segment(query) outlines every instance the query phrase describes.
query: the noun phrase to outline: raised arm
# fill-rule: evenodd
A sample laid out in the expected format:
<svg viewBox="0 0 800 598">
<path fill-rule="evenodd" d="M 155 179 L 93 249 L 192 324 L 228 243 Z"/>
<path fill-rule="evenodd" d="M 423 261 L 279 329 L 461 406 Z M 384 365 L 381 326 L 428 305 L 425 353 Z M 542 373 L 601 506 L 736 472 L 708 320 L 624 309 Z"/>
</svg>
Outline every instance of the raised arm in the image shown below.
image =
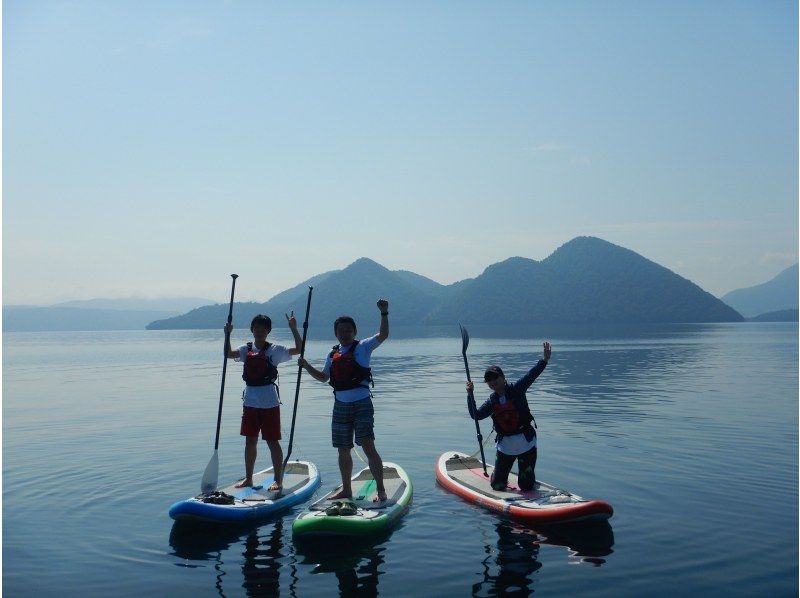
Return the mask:
<svg viewBox="0 0 800 598">
<path fill-rule="evenodd" d="M 294 337 L 295 345 L 293 348 L 289 348 L 288 351 L 289 355 L 298 355 L 301 351 L 301 347 L 302 341 L 301 337 L 297 328 L 297 323 L 292 309 L 291 314 L 285 314 L 291 331 Z"/>
<path fill-rule="evenodd" d="M 543 359 L 539 360 L 533 368 L 515 384 L 515 387 L 522 392 L 526 391 L 544 370 L 550 359 L 552 350 L 549 342 L 545 341 L 543 344 Z"/>
<path fill-rule="evenodd" d="M 377 342 L 382 343 L 389 335 L 389 320 L 388 322 L 389 306 L 388 301 L 384 299 L 379 299 L 377 305 L 381 313 L 380 328 L 377 337 Z"/>
</svg>

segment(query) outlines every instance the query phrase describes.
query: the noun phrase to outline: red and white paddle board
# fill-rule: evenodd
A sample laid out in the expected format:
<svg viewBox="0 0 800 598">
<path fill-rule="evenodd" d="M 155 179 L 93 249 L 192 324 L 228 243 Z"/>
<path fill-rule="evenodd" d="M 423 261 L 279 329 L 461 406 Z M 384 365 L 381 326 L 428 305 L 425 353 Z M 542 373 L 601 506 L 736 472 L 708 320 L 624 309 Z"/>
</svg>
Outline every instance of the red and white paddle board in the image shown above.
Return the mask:
<svg viewBox="0 0 800 598">
<path fill-rule="evenodd" d="M 494 490 L 490 484 L 490 478 L 484 475 L 482 463 L 479 459 L 454 451 L 450 451 L 440 456 L 436 466 L 436 476 L 438 483 L 448 490 L 468 501 L 530 523 L 557 524 L 604 520 L 612 517 L 613 509 L 609 503 L 601 500 L 589 500 L 537 480 L 535 490 L 523 491 L 517 487 L 517 476 L 513 473 L 509 474 L 508 485 L 504 491 Z M 492 474 L 493 466 L 487 465 L 488 475 Z"/>
</svg>

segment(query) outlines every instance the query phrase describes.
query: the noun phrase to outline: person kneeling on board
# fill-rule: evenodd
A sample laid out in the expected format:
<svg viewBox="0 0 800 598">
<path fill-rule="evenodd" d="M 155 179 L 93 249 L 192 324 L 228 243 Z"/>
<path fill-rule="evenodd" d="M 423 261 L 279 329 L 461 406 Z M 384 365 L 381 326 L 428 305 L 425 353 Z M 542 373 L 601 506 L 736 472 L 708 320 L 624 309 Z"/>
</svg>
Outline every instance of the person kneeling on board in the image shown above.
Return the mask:
<svg viewBox="0 0 800 598">
<path fill-rule="evenodd" d="M 270 451 L 274 474 L 274 481 L 267 490 L 274 493 L 282 489 L 282 469 L 283 453 L 279 442 L 281 438 L 280 423 L 280 399 L 277 384 L 278 373 L 277 365 L 290 360 L 292 356 L 300 353 L 301 338 L 298 331 L 296 320 L 293 313 L 285 315 L 295 341 L 295 346 L 291 348 L 267 342 L 267 336 L 271 331 L 271 320 L 267 315 L 259 314 L 252 319 L 250 329 L 253 335 L 253 341 L 231 350 L 230 337 L 233 328 L 231 324 L 225 324 L 225 356 L 243 362 L 243 378 L 246 384 L 243 394 L 243 412 L 239 435 L 246 437 L 245 452 L 245 478 L 236 484 L 237 488 L 252 486 L 254 469 L 257 456 L 258 436 L 260 431 Z"/>
<path fill-rule="evenodd" d="M 535 467 L 537 456 L 537 448 L 535 422 L 527 401 L 526 391 L 546 367 L 551 355 L 551 347 L 549 342 L 543 342 L 543 357 L 528 373 L 513 384 L 508 383 L 501 368 L 495 365 L 489 366 L 485 371 L 484 380 L 493 393 L 476 411 L 471 401 L 467 400 L 470 417 L 477 420 L 492 417 L 496 434 L 496 461 L 491 480 L 491 487 L 496 490 L 503 490 L 507 487 L 508 477 L 515 460 L 519 462 L 518 482 L 520 490 L 529 491 L 535 488 Z M 471 392 L 474 388 L 473 382 L 467 382 L 467 390 Z"/>
</svg>

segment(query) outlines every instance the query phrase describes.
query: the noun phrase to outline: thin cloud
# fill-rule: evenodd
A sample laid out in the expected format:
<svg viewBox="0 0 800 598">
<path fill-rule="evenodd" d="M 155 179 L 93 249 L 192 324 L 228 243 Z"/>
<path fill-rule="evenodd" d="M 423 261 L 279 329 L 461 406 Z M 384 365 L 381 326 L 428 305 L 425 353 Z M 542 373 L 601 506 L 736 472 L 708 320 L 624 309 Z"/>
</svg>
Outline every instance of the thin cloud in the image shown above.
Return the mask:
<svg viewBox="0 0 800 598">
<path fill-rule="evenodd" d="M 524 147 L 522 151 L 531 152 L 551 152 L 564 151 L 572 149 L 572 146 L 567 145 L 563 144 L 551 143 L 544 143 L 536 145 Z"/>
<path fill-rule="evenodd" d="M 770 252 L 761 255 L 759 260 L 761 264 L 772 264 L 776 263 L 790 265 L 798 262 L 798 255 L 794 253 L 788 253 Z"/>
</svg>

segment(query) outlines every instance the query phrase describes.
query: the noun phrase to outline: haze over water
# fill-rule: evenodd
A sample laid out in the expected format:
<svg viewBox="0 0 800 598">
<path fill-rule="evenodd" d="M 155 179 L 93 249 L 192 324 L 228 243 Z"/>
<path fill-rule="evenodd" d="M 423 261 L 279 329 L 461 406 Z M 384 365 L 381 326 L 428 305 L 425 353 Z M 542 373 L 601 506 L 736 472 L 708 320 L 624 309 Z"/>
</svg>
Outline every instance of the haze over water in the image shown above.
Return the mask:
<svg viewBox="0 0 800 598">
<path fill-rule="evenodd" d="M 3 340 L 3 585 L 8 595 L 281 595 L 322 596 L 359 592 L 363 595 L 495 595 L 510 592 L 568 595 L 795 595 L 797 591 L 798 347 L 797 324 L 747 324 L 622 327 L 614 330 L 473 330 L 468 354 L 473 374 L 496 362 L 514 379 L 538 360 L 545 337 L 553 343 L 553 360 L 528 394 L 539 425 L 538 478 L 584 496 L 607 499 L 616 509 L 610 525 L 560 531 L 531 529 L 466 503 L 435 485 L 433 469 L 437 455 L 447 450 L 477 451 L 473 423 L 466 417 L 463 367 L 457 330 L 397 330 L 374 355 L 377 446 L 384 459 L 402 464 L 414 482 L 414 501 L 400 528 L 371 545 L 310 548 L 293 544 L 290 523 L 301 507 L 250 528 L 192 533 L 173 525 L 166 512 L 171 503 L 197 493 L 203 469 L 212 454 L 221 365 L 221 330 L 64 333 L 5 333 Z M 330 388 L 304 377 L 293 456 L 314 461 L 322 471 L 322 493 L 338 483 L 337 457 L 330 440 Z M 229 364 L 220 447 L 220 482 L 230 481 L 242 474 L 243 440 L 238 435 L 242 382 L 238 365 Z M 296 367 L 280 366 L 285 447 L 290 422 Z M 334 340 L 313 338 L 306 351 L 311 362 L 319 364 Z M 257 466 L 267 467 L 266 449 L 262 444 Z M 279 329 L 272 340 L 288 341 L 288 332 Z M 233 341 L 245 340 L 244 331 L 236 330 Z"/>
</svg>

